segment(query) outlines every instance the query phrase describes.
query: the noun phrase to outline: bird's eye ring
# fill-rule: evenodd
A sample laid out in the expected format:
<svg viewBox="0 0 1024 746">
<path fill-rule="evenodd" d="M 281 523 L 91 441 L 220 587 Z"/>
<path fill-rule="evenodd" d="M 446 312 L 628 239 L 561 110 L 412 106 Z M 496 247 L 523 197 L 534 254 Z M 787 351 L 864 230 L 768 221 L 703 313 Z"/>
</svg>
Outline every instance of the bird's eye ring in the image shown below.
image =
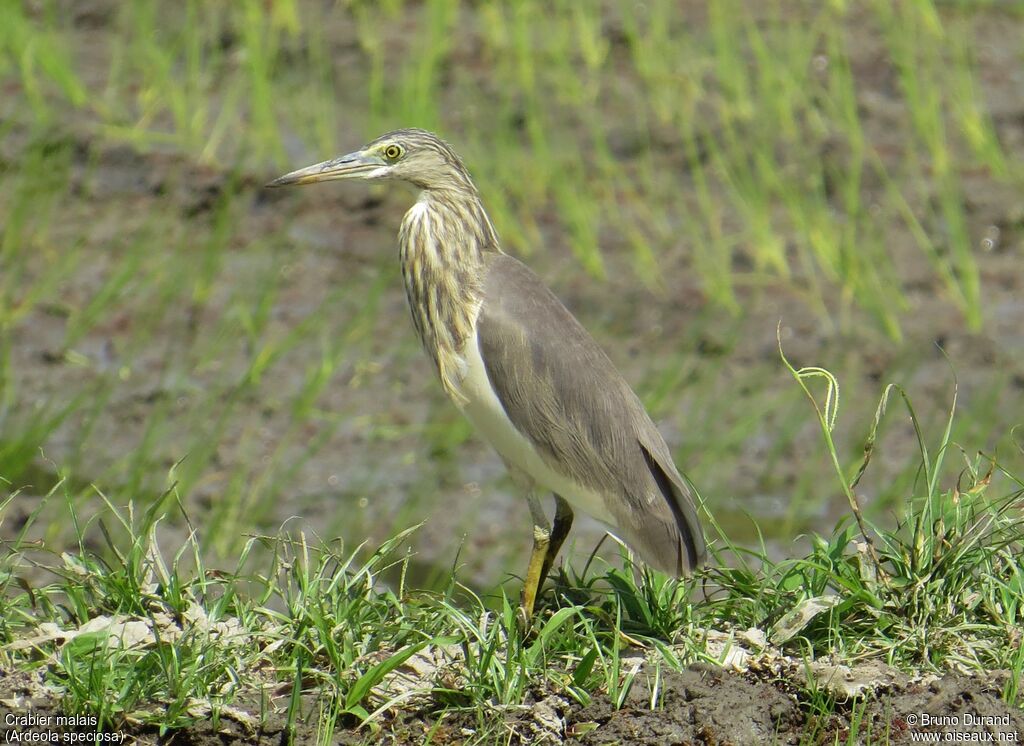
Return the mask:
<svg viewBox="0 0 1024 746">
<path fill-rule="evenodd" d="M 402 154 L 402 148 L 394 143 L 385 147 L 383 153 L 387 159 L 393 161 L 398 159 Z"/>
</svg>

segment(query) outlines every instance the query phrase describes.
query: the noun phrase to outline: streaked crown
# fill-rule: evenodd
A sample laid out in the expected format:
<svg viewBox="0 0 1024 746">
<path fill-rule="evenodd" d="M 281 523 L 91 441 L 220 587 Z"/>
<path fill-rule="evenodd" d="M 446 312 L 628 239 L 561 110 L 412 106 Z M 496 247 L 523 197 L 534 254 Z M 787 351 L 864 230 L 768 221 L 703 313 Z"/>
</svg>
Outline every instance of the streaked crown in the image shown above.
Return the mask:
<svg viewBox="0 0 1024 746">
<path fill-rule="evenodd" d="M 468 191 L 475 194 L 476 190 L 462 161 L 447 143 L 432 133 L 421 129 L 410 128 L 392 131 L 377 138 L 363 148 L 363 153 L 377 155 L 388 164 L 386 177 L 404 180 L 424 189 Z"/>
</svg>

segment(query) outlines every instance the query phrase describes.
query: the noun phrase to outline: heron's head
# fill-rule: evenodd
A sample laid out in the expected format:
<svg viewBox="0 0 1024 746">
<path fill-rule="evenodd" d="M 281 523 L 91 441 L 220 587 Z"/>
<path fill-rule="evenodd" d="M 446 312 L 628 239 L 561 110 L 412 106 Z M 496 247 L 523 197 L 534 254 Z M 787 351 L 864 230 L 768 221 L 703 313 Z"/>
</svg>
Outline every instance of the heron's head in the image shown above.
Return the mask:
<svg viewBox="0 0 1024 746">
<path fill-rule="evenodd" d="M 289 173 L 269 183 L 268 186 L 282 186 L 343 179 L 394 179 L 406 181 L 422 189 L 431 190 L 475 191 L 467 171 L 454 151 L 442 140 L 432 133 L 417 129 L 401 129 L 382 135 L 357 151 Z"/>
</svg>

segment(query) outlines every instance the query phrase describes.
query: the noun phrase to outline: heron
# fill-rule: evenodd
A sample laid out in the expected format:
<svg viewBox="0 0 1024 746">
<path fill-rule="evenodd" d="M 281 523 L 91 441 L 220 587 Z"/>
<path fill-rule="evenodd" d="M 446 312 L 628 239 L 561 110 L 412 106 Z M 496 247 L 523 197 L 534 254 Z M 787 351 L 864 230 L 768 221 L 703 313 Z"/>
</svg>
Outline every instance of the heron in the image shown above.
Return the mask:
<svg viewBox="0 0 1024 746">
<path fill-rule="evenodd" d="M 680 578 L 703 564 L 707 548 L 692 493 L 677 469 L 669 449 L 642 403 L 593 338 L 531 269 L 504 251 L 477 189 L 461 159 L 443 139 L 422 129 L 401 129 L 384 134 L 354 152 L 291 172 L 269 183 L 273 187 L 349 179 L 405 181 L 419 191 L 419 197 L 403 218 L 398 235 L 400 267 L 413 325 L 447 395 L 502 458 L 513 479 L 524 490 L 533 523 L 533 545 L 519 604 L 526 621 L 532 618 L 539 592 L 571 527 L 576 508 L 597 520 L 652 567 Z M 549 493 L 554 497 L 553 520 L 549 519 L 541 499 Z"/>
</svg>

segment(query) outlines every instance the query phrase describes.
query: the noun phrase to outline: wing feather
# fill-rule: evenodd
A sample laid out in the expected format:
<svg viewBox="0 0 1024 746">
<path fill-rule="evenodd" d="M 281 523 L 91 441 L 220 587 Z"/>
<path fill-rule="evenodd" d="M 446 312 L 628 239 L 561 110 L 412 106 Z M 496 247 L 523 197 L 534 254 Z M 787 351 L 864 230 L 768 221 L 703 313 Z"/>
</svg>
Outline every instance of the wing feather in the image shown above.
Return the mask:
<svg viewBox="0 0 1024 746">
<path fill-rule="evenodd" d="M 612 529 L 653 567 L 678 575 L 686 574 L 704 561 L 705 543 L 690 490 L 676 469 L 667 446 L 638 398 L 589 334 L 531 270 L 512 257 L 501 254 L 489 258 L 485 276 L 483 302 L 477 324 L 478 343 L 488 378 L 513 425 L 537 450 L 550 467 L 601 494 L 615 523 Z"/>
</svg>

